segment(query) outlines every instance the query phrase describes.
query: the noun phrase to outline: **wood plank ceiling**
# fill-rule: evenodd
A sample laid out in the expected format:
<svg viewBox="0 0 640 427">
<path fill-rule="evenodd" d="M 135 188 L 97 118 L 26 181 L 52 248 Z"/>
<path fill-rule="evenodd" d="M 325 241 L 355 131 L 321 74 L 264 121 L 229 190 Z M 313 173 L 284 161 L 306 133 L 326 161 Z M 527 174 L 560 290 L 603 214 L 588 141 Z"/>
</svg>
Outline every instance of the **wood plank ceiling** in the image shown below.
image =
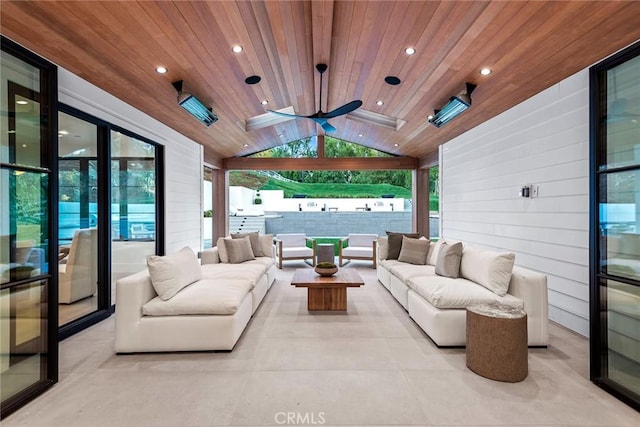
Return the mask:
<svg viewBox="0 0 640 427">
<path fill-rule="evenodd" d="M 87 80 L 205 146 L 208 158 L 218 162 L 223 158 L 251 154 L 289 141 L 324 133 L 312 120 L 297 119 L 246 132 L 245 121 L 268 110 L 292 106 L 298 115 L 317 112 L 321 80 L 314 67 L 316 63 L 328 63 L 321 109 L 326 112 L 357 98 L 364 101 L 361 109 L 390 116 L 403 124 L 397 131 L 344 116 L 329 121 L 337 128 L 334 136 L 395 154 L 421 158 L 436 150 L 438 146 L 640 38 L 640 2 L 514 1 L 327 1 L 135 1 L 113 2 L 77 1 L 2 1 L 0 26 L 2 34 Z M 463 91 L 467 81 L 477 84 L 471 109 L 439 130 L 427 123 L 427 117 L 450 97 Z M 218 114 L 220 120 L 207 129 L 178 106 L 172 81 L 183 79 L 185 90 L 195 95 Z M 393 87 L 384 82 L 385 75 L 400 77 L 402 84 Z M 263 78 L 257 85 L 245 85 L 244 79 L 254 74 Z M 159 75 L 154 70 L 159 64 L 168 68 L 168 74 Z M 478 74 L 483 66 L 494 70 L 488 77 Z M 413 46 L 417 54 L 408 57 L 403 50 Z M 245 49 L 237 55 L 230 48 L 239 44 Z"/>
</svg>

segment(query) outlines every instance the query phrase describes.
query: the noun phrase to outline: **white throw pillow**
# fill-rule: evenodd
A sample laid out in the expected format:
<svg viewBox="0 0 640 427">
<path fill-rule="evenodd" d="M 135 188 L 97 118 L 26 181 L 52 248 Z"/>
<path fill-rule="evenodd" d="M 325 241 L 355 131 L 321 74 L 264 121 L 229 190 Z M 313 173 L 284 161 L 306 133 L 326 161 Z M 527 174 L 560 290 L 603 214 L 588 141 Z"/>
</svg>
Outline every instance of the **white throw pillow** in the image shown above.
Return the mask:
<svg viewBox="0 0 640 427">
<path fill-rule="evenodd" d="M 500 296 L 504 296 L 508 290 L 515 260 L 515 254 L 511 253 L 502 253 L 477 249 L 472 247 L 465 247 L 462 256 L 460 268 L 460 275 L 465 278 L 483 286 Z"/>
<path fill-rule="evenodd" d="M 178 252 L 165 256 L 148 256 L 146 260 L 152 284 L 159 297 L 163 300 L 167 300 L 171 298 L 182 289 L 192 283 L 202 278 L 202 271 L 197 257 L 191 248 L 185 247 Z"/>
<path fill-rule="evenodd" d="M 441 238 L 434 245 L 429 248 L 429 252 L 427 256 L 427 264 L 435 266 L 437 262 L 438 257 L 438 253 L 442 244 L 446 242 L 446 240 Z"/>
<path fill-rule="evenodd" d="M 377 242 L 377 255 L 378 259 L 382 260 L 386 260 L 388 256 L 388 238 L 383 236 L 384 237 L 378 237 Z"/>
<path fill-rule="evenodd" d="M 219 237 L 216 243 L 216 247 L 218 248 L 218 252 L 221 264 L 222 263 L 229 263 L 229 259 L 228 254 L 225 243 L 225 238 L 223 237 Z"/>
</svg>

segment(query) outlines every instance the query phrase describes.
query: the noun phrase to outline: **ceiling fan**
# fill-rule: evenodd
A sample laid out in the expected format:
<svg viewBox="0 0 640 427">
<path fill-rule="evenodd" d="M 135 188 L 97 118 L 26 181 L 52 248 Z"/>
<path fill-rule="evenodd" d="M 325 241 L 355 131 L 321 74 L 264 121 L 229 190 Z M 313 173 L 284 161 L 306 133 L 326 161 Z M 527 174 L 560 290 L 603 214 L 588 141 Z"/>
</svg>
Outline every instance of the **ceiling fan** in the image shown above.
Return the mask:
<svg viewBox="0 0 640 427">
<path fill-rule="evenodd" d="M 326 113 L 321 110 L 322 106 L 322 77 L 328 68 L 327 64 L 316 64 L 316 69 L 320 74 L 320 90 L 319 109 L 316 113 L 307 116 L 303 115 L 288 114 L 272 110 L 266 110 L 272 113 L 282 116 L 296 118 L 307 118 L 313 120 L 321 126 L 325 132 L 333 132 L 337 129 L 328 122 L 328 119 L 338 117 L 349 113 L 359 108 L 363 104 L 361 100 L 354 100 L 331 111 Z"/>
</svg>

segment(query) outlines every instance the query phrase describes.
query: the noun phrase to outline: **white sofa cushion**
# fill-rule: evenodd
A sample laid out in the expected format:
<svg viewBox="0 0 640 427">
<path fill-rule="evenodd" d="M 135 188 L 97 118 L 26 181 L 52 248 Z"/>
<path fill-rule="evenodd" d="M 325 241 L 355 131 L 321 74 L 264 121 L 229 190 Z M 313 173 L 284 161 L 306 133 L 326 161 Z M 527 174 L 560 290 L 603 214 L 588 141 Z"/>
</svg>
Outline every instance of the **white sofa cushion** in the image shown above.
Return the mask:
<svg viewBox="0 0 640 427">
<path fill-rule="evenodd" d="M 244 280 L 250 282 L 253 287 L 268 269 L 267 265 L 252 260 L 244 263 L 236 264 L 206 264 L 201 266 L 203 279 L 225 280 L 232 279 Z"/>
<path fill-rule="evenodd" d="M 236 264 L 255 259 L 255 256 L 252 249 L 251 245 L 250 236 L 244 236 L 246 237 L 233 239 L 225 240 L 226 247 L 229 258 L 229 263 Z"/>
<path fill-rule="evenodd" d="M 303 247 L 289 247 L 283 248 L 283 257 L 307 257 L 311 258 L 313 255 L 313 250 L 305 246 Z"/>
<path fill-rule="evenodd" d="M 230 315 L 234 314 L 253 286 L 247 280 L 225 280 L 223 285 L 218 281 L 210 279 L 202 279 L 184 288 L 169 300 L 165 301 L 157 297 L 144 304 L 142 308 L 143 315 L 150 316 L 202 315 Z"/>
<path fill-rule="evenodd" d="M 419 295 L 436 308 L 451 309 L 463 309 L 471 305 L 481 304 L 493 302 L 498 302 L 512 306 L 521 308 L 525 307 L 523 301 L 511 295 L 507 294 L 503 297 L 499 296 L 486 288 L 466 279 L 460 278 L 454 279 L 437 275 L 433 276 L 415 276 L 408 279 L 405 283 Z"/>
<path fill-rule="evenodd" d="M 423 237 L 416 239 L 403 236 L 401 249 L 398 257 L 398 261 L 419 265 L 425 265 L 428 252 L 429 251 L 430 241 Z"/>
<path fill-rule="evenodd" d="M 152 284 L 159 297 L 163 300 L 168 300 L 175 296 L 180 290 L 192 283 L 202 278 L 202 271 L 196 255 L 190 247 L 184 247 L 179 252 L 164 256 L 149 255 L 146 260 Z"/>
<path fill-rule="evenodd" d="M 490 251 L 486 251 L 471 247 L 466 247 L 463 252 L 460 268 L 460 276 L 473 281 L 485 287 L 500 296 L 504 296 L 508 290 L 515 259 L 515 254 L 511 253 L 501 253 Z"/>
<path fill-rule="evenodd" d="M 394 276 L 398 277 L 401 281 L 406 282 L 409 278 L 418 276 L 431 275 L 435 275 L 435 267 L 431 266 L 409 264 L 398 261 L 392 260 L 387 260 L 386 268 L 388 268 Z"/>
</svg>

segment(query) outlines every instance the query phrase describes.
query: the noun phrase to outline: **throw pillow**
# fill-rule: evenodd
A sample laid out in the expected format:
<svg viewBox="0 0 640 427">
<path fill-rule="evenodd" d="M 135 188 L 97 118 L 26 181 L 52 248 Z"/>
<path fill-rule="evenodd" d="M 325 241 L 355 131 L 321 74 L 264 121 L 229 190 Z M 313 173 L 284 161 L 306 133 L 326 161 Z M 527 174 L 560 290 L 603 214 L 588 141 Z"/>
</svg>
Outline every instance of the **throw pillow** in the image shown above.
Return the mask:
<svg viewBox="0 0 640 427">
<path fill-rule="evenodd" d="M 263 256 L 262 246 L 261 246 L 259 238 L 259 232 L 255 232 L 245 233 L 237 233 L 231 234 L 231 239 L 239 239 L 243 238 L 247 236 L 249 237 L 252 250 L 255 257 Z"/>
<path fill-rule="evenodd" d="M 391 232 L 387 231 L 386 233 L 388 237 L 388 248 L 387 259 L 398 259 L 400 252 L 402 244 L 402 237 L 405 236 L 412 238 L 418 238 L 420 237 L 419 233 L 409 233 Z"/>
<path fill-rule="evenodd" d="M 229 258 L 229 262 L 233 264 L 241 263 L 246 261 L 256 259 L 252 250 L 249 236 L 239 239 L 230 239 L 225 241 L 225 243 Z"/>
<path fill-rule="evenodd" d="M 274 238 L 273 234 L 267 234 L 259 236 L 259 238 L 263 256 L 274 258 L 274 243 L 273 238 Z"/>
<path fill-rule="evenodd" d="M 417 265 L 425 265 L 430 242 L 429 240 L 423 238 L 417 239 L 403 236 L 401 249 L 398 257 L 398 261 L 404 262 Z"/>
<path fill-rule="evenodd" d="M 435 266 L 437 261 L 438 253 L 442 244 L 446 242 L 447 241 L 441 238 L 439 240 L 430 247 L 429 252 L 427 258 L 427 264 Z"/>
<path fill-rule="evenodd" d="M 178 252 L 165 256 L 148 256 L 146 260 L 152 284 L 156 292 L 161 299 L 166 301 L 174 296 L 182 289 L 192 283 L 202 278 L 202 270 L 196 255 L 189 247 L 185 247 Z"/>
<path fill-rule="evenodd" d="M 515 254 L 506 252 L 502 253 L 490 251 L 469 247 L 465 247 L 463 253 L 460 268 L 460 276 L 484 286 L 499 296 L 504 296 L 508 290 L 515 260 Z"/>
<path fill-rule="evenodd" d="M 437 261 L 435 265 L 435 271 L 437 275 L 453 278 L 457 278 L 459 274 L 461 260 L 463 247 L 461 242 L 450 244 L 444 241 L 439 249 Z"/>
<path fill-rule="evenodd" d="M 229 259 L 228 254 L 226 247 L 225 241 L 228 240 L 232 240 L 230 239 L 226 239 L 223 237 L 219 237 L 216 243 L 216 247 L 218 248 L 218 254 L 221 263 L 229 263 Z"/>
<path fill-rule="evenodd" d="M 388 238 L 386 237 L 379 237 L 377 240 L 377 255 L 378 259 L 383 260 L 389 259 L 388 258 Z"/>
</svg>

